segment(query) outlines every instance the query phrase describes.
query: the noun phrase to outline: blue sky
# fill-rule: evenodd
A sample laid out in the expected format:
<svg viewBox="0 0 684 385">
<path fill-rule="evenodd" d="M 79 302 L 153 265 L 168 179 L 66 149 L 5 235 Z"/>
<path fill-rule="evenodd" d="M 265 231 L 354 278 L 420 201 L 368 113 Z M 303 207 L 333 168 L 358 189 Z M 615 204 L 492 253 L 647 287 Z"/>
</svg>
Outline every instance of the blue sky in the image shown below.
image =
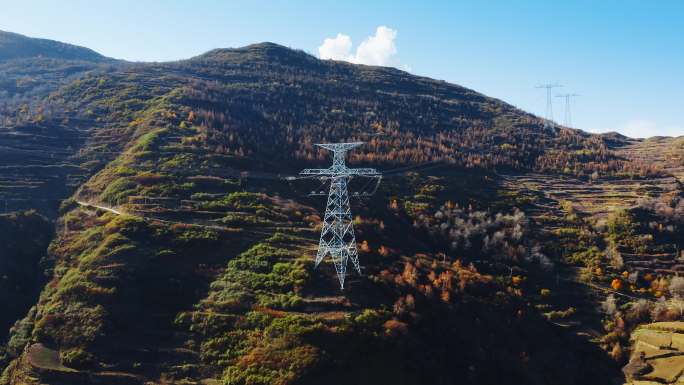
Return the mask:
<svg viewBox="0 0 684 385">
<path fill-rule="evenodd" d="M 404 1 L 212 1 L 59 1 L 3 0 L 0 6 L 0 29 L 87 46 L 107 56 L 140 61 L 159 61 L 187 58 L 216 47 L 235 47 L 262 41 L 271 41 L 319 55 L 363 63 L 393 65 L 411 72 L 463 85 L 543 116 L 545 108 L 545 93 L 534 85 L 556 81 L 566 86 L 558 91 L 581 94 L 572 103 L 572 120 L 575 127 L 594 132 L 619 131 L 632 136 L 684 135 L 684 0 L 523 1 L 513 0 L 408 2 Z M 556 98 L 554 108 L 556 121 L 563 121 L 564 103 Z"/>
</svg>

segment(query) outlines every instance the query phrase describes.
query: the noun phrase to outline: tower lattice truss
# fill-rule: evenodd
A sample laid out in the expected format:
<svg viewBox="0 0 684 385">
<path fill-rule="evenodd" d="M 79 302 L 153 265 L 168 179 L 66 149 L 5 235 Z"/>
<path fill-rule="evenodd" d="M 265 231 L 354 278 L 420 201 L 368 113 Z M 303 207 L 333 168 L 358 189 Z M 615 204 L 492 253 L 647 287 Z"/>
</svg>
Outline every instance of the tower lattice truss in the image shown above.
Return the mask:
<svg viewBox="0 0 684 385">
<path fill-rule="evenodd" d="M 345 164 L 345 155 L 347 151 L 362 144 L 362 142 L 349 143 L 319 144 L 316 145 L 333 152 L 333 163 L 331 167 L 323 169 L 305 169 L 299 175 L 315 177 L 324 182 L 330 182 L 326 209 L 315 263 L 317 267 L 326 256 L 330 255 L 335 267 L 341 288 L 344 288 L 348 260 L 351 260 L 357 272 L 361 275 L 361 269 L 353 226 L 353 220 L 350 205 L 350 194 L 348 190 L 348 182 L 355 177 L 364 177 L 377 178 L 377 183 L 381 182 L 381 174 L 373 168 L 348 168 Z M 354 192 L 351 196 L 367 196 L 373 193 Z M 311 195 L 322 195 L 313 191 Z"/>
</svg>

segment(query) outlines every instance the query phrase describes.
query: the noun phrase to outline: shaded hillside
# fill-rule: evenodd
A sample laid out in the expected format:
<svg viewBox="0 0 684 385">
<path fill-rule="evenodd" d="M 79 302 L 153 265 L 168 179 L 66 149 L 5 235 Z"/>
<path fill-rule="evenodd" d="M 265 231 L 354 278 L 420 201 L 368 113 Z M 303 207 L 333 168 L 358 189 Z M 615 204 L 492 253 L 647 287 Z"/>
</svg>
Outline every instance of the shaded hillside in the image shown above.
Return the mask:
<svg viewBox="0 0 684 385">
<path fill-rule="evenodd" d="M 34 124 L 10 127 L 0 127 L 0 213 L 31 209 L 35 209 L 54 218 L 61 201 L 73 193 L 78 186 L 87 180 L 90 171 L 72 158 L 85 142 L 86 133 L 72 127 Z"/>
<path fill-rule="evenodd" d="M 52 225 L 44 218 L 32 212 L 7 215 L 0 215 L 0 302 L 4 310 L 0 313 L 0 340 L 5 341 L 9 327 L 17 320 L 25 316 L 29 308 L 34 305 L 43 286 L 47 280 L 45 261 L 41 261 L 45 256 L 47 247 L 51 240 L 53 235 Z"/>
<path fill-rule="evenodd" d="M 496 193 L 481 197 L 486 177 L 466 174 L 437 178 L 413 178 L 403 190 L 391 182 L 368 207 L 355 206 L 364 277 L 351 276 L 346 290 L 340 293 L 333 268 L 328 264 L 314 270 L 312 256 L 320 220 L 311 207 L 273 195 L 239 190 L 239 186 L 223 180 L 225 190 L 237 190 L 227 196 L 212 198 L 207 189 L 219 182 L 216 177 L 194 186 L 201 209 L 188 213 L 176 208 L 175 217 L 156 218 L 165 213 L 151 206 L 124 205 L 116 210 L 132 212 L 125 216 L 88 207 L 74 208 L 64 219 L 72 224 L 50 248 L 56 263 L 54 276 L 46 287 L 34 313 L 25 318 L 12 335 L 12 341 L 28 341 L 28 350 L 17 349 L 3 379 L 10 383 L 126 383 L 202 381 L 206 383 L 271 384 L 374 382 L 386 379 L 402 384 L 443 383 L 501 384 L 506 383 L 571 384 L 608 381 L 615 369 L 595 346 L 567 331 L 553 327 L 515 292 L 537 292 L 536 283 L 522 283 L 505 279 L 507 272 L 487 263 L 478 264 L 487 274 L 468 264 L 470 259 L 501 260 L 516 267 L 516 275 L 541 268 L 532 256 L 533 243 L 515 231 L 528 231 L 523 214 L 495 213 L 489 201 Z M 440 224 L 413 224 L 444 205 L 451 207 L 449 216 L 479 218 L 482 233 L 463 234 L 463 244 L 447 257 L 437 252 L 444 249 L 441 236 L 429 229 Z M 192 224 L 192 217 L 202 213 L 222 216 L 210 226 Z M 450 196 L 483 208 L 475 212 L 442 201 Z M 489 250 L 489 237 L 500 231 L 507 235 Z M 462 261 L 450 255 L 469 254 Z M 162 188 L 159 180 L 146 184 Z"/>
</svg>

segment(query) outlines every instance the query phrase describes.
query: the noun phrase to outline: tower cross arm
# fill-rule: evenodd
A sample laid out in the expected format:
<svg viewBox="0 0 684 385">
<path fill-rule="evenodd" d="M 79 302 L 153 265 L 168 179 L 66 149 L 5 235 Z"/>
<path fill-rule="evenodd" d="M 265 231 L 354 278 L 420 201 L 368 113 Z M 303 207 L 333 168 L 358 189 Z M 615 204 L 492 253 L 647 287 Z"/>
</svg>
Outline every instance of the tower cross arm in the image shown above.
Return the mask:
<svg viewBox="0 0 684 385">
<path fill-rule="evenodd" d="M 321 169 L 303 169 L 300 173 L 300 175 L 321 175 L 325 176 L 329 175 L 333 175 L 336 173 L 330 168 L 325 168 Z"/>
<path fill-rule="evenodd" d="M 335 152 L 345 152 L 350 150 L 363 144 L 363 142 L 350 142 L 348 143 L 323 143 L 315 144 L 316 146 Z"/>
<path fill-rule="evenodd" d="M 378 175 L 379 177 L 380 173 L 375 169 L 371 168 L 348 168 L 345 172 L 345 173 L 350 175 L 369 176 L 373 176 Z"/>
<path fill-rule="evenodd" d="M 371 168 L 345 168 L 343 169 L 335 169 L 331 168 L 317 169 L 305 169 L 300 172 L 300 175 L 310 175 L 333 176 L 342 176 L 346 175 L 353 176 L 378 176 L 382 174 L 375 169 Z"/>
</svg>

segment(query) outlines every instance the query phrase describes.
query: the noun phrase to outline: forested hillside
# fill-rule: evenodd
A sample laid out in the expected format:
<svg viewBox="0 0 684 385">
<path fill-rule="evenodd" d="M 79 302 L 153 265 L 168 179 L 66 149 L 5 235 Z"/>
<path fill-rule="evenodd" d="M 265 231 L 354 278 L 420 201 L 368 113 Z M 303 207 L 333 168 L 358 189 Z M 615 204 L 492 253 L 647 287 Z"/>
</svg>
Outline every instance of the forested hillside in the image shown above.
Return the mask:
<svg viewBox="0 0 684 385">
<path fill-rule="evenodd" d="M 623 378 L 619 370 L 629 357 L 629 334 L 643 322 L 677 319 L 676 306 L 682 223 L 681 158 L 662 157 L 662 148 L 681 155 L 681 143 L 675 140 L 639 141 L 615 135 L 598 136 L 563 127 L 546 128 L 540 118 L 466 88 L 393 69 L 319 60 L 305 53 L 267 42 L 236 49 L 219 49 L 181 62 L 125 64 L 80 48 L 0 34 L 0 144 L 0 210 L 37 209 L 53 222 L 41 225 L 36 213 L 7 216 L 15 223 L 32 223 L 53 240 L 34 237 L 28 257 L 19 257 L 34 280 L 24 282 L 35 289 L 5 322 L 2 384 L 140 384 L 151 383 L 254 384 L 385 383 L 412 384 L 570 384 L 609 383 Z M 285 179 L 305 167 L 327 166 L 330 155 L 313 144 L 358 139 L 368 143 L 348 155 L 350 165 L 376 167 L 386 176 L 374 197 L 351 203 L 364 275 L 349 275 L 346 290 L 340 291 L 331 263 L 313 267 L 324 201 L 305 196 L 321 186 Z"/>
</svg>

